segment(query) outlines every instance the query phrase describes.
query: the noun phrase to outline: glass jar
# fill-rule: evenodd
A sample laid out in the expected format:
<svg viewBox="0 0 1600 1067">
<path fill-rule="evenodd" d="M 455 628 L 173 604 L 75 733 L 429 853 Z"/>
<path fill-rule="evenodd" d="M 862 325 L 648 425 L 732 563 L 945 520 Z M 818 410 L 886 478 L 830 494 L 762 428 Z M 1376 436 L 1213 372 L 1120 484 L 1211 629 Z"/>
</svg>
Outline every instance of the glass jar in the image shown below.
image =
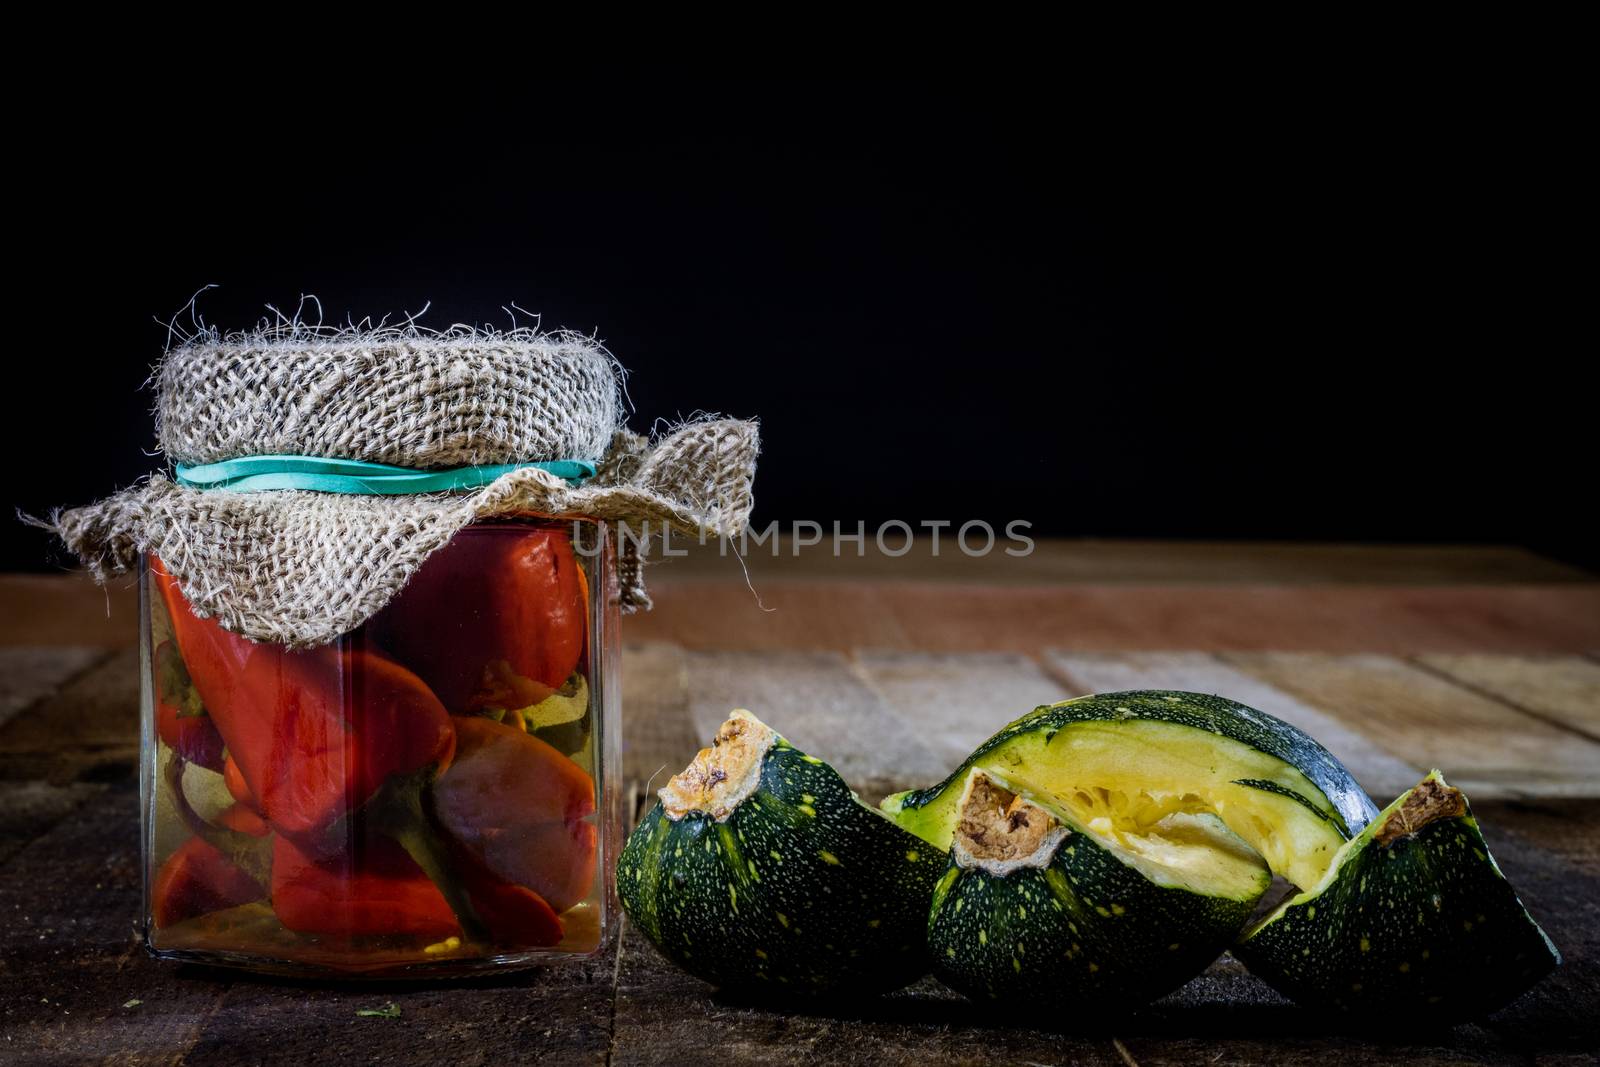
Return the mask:
<svg viewBox="0 0 1600 1067">
<path fill-rule="evenodd" d="M 299 651 L 248 641 L 195 614 L 159 559 L 147 555 L 142 573 L 144 937 L 154 956 L 304 975 L 435 976 L 593 955 L 604 946 L 616 921 L 612 874 L 620 836 L 618 817 L 618 602 L 614 562 L 604 522 L 531 517 L 470 525 L 430 559 L 378 615 L 329 645 Z"/>
</svg>

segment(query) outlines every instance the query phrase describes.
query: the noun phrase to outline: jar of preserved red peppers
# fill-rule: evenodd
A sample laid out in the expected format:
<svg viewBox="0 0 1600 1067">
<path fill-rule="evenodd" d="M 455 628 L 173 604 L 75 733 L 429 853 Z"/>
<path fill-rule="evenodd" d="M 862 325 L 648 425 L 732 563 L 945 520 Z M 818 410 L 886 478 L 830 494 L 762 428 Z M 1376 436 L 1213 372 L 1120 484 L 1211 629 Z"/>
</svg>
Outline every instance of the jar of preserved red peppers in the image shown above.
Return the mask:
<svg viewBox="0 0 1600 1067">
<path fill-rule="evenodd" d="M 449 970 L 594 953 L 615 919 L 607 892 L 607 846 L 615 846 L 618 721 L 616 662 L 617 608 L 610 543 L 600 522 L 532 520 L 468 525 L 426 561 L 398 596 L 369 621 L 326 645 L 302 651 L 249 641 L 196 614 L 158 556 L 149 555 L 142 585 L 148 670 L 143 698 L 147 763 L 147 944 L 158 956 L 337 971 Z"/>
<path fill-rule="evenodd" d="M 168 353 L 158 376 L 161 445 L 174 469 L 98 504 L 59 514 L 56 531 L 102 578 L 137 567 L 142 595 L 143 812 L 146 946 L 158 957 L 320 976 L 434 976 L 586 956 L 602 950 L 617 920 L 612 873 L 620 839 L 619 614 L 647 605 L 637 557 L 651 524 L 689 534 L 735 535 L 747 521 L 757 439 L 753 423 L 702 419 L 652 442 L 622 430 L 611 356 L 583 338 L 530 333 L 316 332 L 302 327 L 227 337 L 205 334 Z"/>
</svg>

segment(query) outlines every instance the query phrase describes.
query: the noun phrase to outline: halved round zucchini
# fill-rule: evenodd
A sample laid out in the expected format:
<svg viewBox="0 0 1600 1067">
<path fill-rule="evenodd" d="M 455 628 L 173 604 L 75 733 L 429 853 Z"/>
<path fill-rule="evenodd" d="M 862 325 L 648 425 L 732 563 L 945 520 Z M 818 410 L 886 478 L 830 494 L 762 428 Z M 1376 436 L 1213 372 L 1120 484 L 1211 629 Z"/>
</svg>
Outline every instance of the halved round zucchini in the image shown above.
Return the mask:
<svg viewBox="0 0 1600 1067">
<path fill-rule="evenodd" d="M 973 767 L 996 773 L 1023 790 L 1052 799 L 1087 829 L 1136 838 L 1173 813 L 1213 813 L 1266 860 L 1272 871 L 1301 887 L 1318 884 L 1339 848 L 1377 812 L 1370 799 L 1335 757 L 1301 730 L 1268 714 L 1219 697 L 1184 692 L 1136 691 L 1088 696 L 1040 708 L 1008 725 L 978 748 L 958 770 L 936 787 L 892 795 L 881 806 L 899 825 L 941 848 L 951 842 L 966 776 Z"/>
<path fill-rule="evenodd" d="M 1272 879 L 1260 857 L 1213 814 L 1174 811 L 1133 838 L 1088 829 L 1047 799 L 1011 790 L 999 776 L 973 769 L 965 781 L 952 843 L 950 865 L 935 889 L 927 937 L 936 975 L 947 985 L 975 999 L 992 999 L 1008 1007 L 1050 1007 L 1057 1010 L 1132 1008 L 1167 993 L 1204 969 L 1237 936 Z"/>
<path fill-rule="evenodd" d="M 1296 1001 L 1363 1012 L 1378 1020 L 1461 1020 L 1495 1010 L 1527 990 L 1561 961 L 1557 949 L 1527 912 L 1491 856 L 1464 795 L 1435 771 L 1398 799 L 1340 851 L 1322 881 L 1285 902 L 1248 933 L 1233 952 L 1257 975 Z"/>
<path fill-rule="evenodd" d="M 945 867 L 946 853 L 907 832 L 859 800 L 831 766 L 796 749 L 747 711 L 735 710 L 714 741 L 659 792 L 660 800 L 631 834 L 618 861 L 616 886 L 629 918 L 671 961 L 714 984 L 773 994 L 871 994 L 899 988 L 926 973 L 925 932 L 932 888 Z"/>
</svg>

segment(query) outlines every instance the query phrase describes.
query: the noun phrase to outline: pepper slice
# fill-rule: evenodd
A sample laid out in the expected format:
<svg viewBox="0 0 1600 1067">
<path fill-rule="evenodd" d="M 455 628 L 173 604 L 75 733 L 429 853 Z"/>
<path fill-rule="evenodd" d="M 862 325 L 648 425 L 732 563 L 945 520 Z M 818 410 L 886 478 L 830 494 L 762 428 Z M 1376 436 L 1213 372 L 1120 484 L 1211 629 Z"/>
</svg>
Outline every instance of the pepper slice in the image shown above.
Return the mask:
<svg viewBox="0 0 1600 1067">
<path fill-rule="evenodd" d="M 206 711 L 197 691 L 190 680 L 176 645 L 164 640 L 155 650 L 152 666 L 155 678 L 156 728 L 161 741 L 189 762 L 213 771 L 222 771 L 224 742 Z"/>
<path fill-rule="evenodd" d="M 182 592 L 160 559 L 152 555 L 149 559 L 150 574 L 163 600 L 185 669 L 204 706 L 216 723 L 222 715 L 232 719 L 235 705 L 243 702 L 243 694 L 238 693 L 239 675 L 255 646 L 253 642 L 223 629 L 213 620 L 203 620 L 194 614 Z"/>
<path fill-rule="evenodd" d="M 559 913 L 586 898 L 593 883 L 598 832 L 590 817 L 596 812 L 593 780 L 573 761 L 539 738 L 483 717 L 455 717 L 457 744 L 455 762 L 432 784 L 432 808 L 442 827 L 503 881 L 533 889 Z"/>
<path fill-rule="evenodd" d="M 444 893 L 400 843 L 377 833 L 359 840 L 353 850 L 315 857 L 280 835 L 274 844 L 272 905 L 280 921 L 291 930 L 334 937 L 409 936 L 435 941 L 462 934 L 463 924 Z M 462 890 L 470 921 L 482 926 L 482 933 L 491 943 L 515 947 L 541 947 L 558 943 L 564 933 L 559 918 L 544 900 L 526 887 L 509 885 L 494 877 L 472 857 L 459 855 L 449 871 L 440 875 L 454 880 L 449 888 Z"/>
<path fill-rule="evenodd" d="M 155 927 L 160 928 L 200 915 L 261 899 L 267 894 L 261 885 L 225 858 L 215 847 L 198 837 L 192 837 L 171 854 L 162 866 L 152 886 L 152 917 Z"/>
<path fill-rule="evenodd" d="M 245 781 L 237 763 L 230 754 L 225 752 L 222 773 L 225 786 L 237 804 L 245 807 L 253 812 L 259 813 L 259 804 Z"/>
<path fill-rule="evenodd" d="M 437 941 L 461 932 L 459 922 L 441 892 L 399 844 L 379 835 L 360 841 L 357 849 L 317 857 L 282 835 L 275 839 L 272 868 L 272 906 L 280 921 L 291 930 L 342 937 L 381 935 L 410 935 Z"/>
<path fill-rule="evenodd" d="M 582 661 L 587 631 L 587 588 L 566 527 L 483 527 L 464 528 L 423 566 L 399 594 L 368 625 L 374 641 L 415 672 L 431 687 L 449 712 L 456 714 L 488 708 L 511 709 L 535 705 L 563 686 Z"/>
<path fill-rule="evenodd" d="M 249 791 L 258 799 L 260 813 L 276 828 L 289 835 L 314 835 L 363 803 L 392 775 L 406 774 L 427 765 L 448 763 L 454 748 L 454 731 L 440 704 L 414 674 L 371 651 L 322 649 L 289 654 L 271 646 L 258 646 L 241 673 L 241 687 L 250 694 L 252 710 L 240 721 L 218 720 Z"/>
<path fill-rule="evenodd" d="M 467 874 L 467 893 L 472 907 L 487 930 L 490 940 L 497 944 L 519 947 L 545 947 L 557 944 L 564 935 L 563 925 L 551 905 L 529 888 L 504 882 L 485 872 Z"/>
<path fill-rule="evenodd" d="M 434 764 L 447 765 L 454 748 L 454 731 L 442 706 L 418 676 L 370 649 L 327 647 L 298 652 L 246 640 L 196 616 L 159 560 L 152 557 L 151 567 L 168 608 L 176 638 L 192 680 L 261 815 L 279 832 L 310 838 L 365 802 L 387 778 Z"/>
<path fill-rule="evenodd" d="M 215 824 L 225 829 L 255 837 L 264 837 L 270 833 L 270 827 L 252 808 L 244 804 L 236 802 L 225 809 L 215 818 Z"/>
</svg>

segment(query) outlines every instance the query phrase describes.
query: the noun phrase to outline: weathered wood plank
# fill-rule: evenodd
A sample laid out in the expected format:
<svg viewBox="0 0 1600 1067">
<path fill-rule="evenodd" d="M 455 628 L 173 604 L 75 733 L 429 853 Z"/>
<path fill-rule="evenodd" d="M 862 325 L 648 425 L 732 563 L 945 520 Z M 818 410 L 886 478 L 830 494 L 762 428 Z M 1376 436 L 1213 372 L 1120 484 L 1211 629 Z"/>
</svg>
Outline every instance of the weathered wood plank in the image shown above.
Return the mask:
<svg viewBox="0 0 1600 1067">
<path fill-rule="evenodd" d="M 1262 584 L 1468 585 L 1594 582 L 1596 575 L 1513 546 L 1157 541 L 1036 538 L 1033 551 L 1025 557 L 1006 555 L 1004 542 L 986 555 L 966 556 L 949 530 L 943 532 L 937 555 L 926 530 L 899 556 L 880 552 L 870 532 L 859 555 L 853 543 L 842 542 L 836 554 L 829 537 L 818 545 L 798 546 L 788 537 L 751 545 L 745 559 L 751 581 L 759 588 L 767 581 L 799 579 L 837 581 L 886 580 L 998 585 L 1235 583 Z M 746 577 L 731 552 L 714 543 L 703 546 L 675 540 L 674 546 L 685 553 L 653 562 L 651 580 L 717 579 L 742 585 Z M 892 536 L 886 546 L 898 553 L 902 548 Z"/>
<path fill-rule="evenodd" d="M 1356 1065 L 1389 1065 L 1412 1062 L 1432 1064 L 1525 1064 L 1524 1055 L 1482 1055 L 1482 1050 L 1459 1044 L 1448 1030 L 1413 1036 L 1374 1034 L 1360 1025 L 1292 1004 L 1250 975 L 1242 965 L 1227 955 L 1181 989 L 1139 1013 L 1123 1030 L 1122 1044 L 1128 1059 L 1142 1067 L 1215 1063 L 1267 1067 L 1321 1067 L 1331 1062 Z"/>
<path fill-rule="evenodd" d="M 1583 796 L 1600 794 L 1600 746 L 1399 660 L 1377 655 L 1338 656 L 1308 653 L 1238 653 L 1225 657 L 1232 663 L 1336 717 L 1417 767 L 1438 767 L 1470 796 Z"/>
<path fill-rule="evenodd" d="M 677 1065 L 711 1061 L 745 1064 L 789 1064 L 808 1061 L 831 1064 L 926 1065 L 1005 1063 L 1078 1063 L 1120 1067 L 1121 1062 L 1107 1037 L 1052 1033 L 1000 1019 L 928 979 L 906 991 L 886 997 L 839 1004 L 795 1003 L 780 1011 L 715 990 L 671 966 L 637 931 L 625 930 L 617 989 L 613 1063 L 621 1065 Z"/>
<path fill-rule="evenodd" d="M 1390 798 L 1415 785 L 1425 771 L 1396 756 L 1377 741 L 1335 717 L 1260 678 L 1237 669 L 1209 654 L 1180 652 L 1150 653 L 1088 653 L 1054 652 L 1047 660 L 1082 692 L 1104 692 L 1130 689 L 1167 688 L 1219 694 L 1276 716 L 1306 731 L 1335 754 L 1374 797 Z"/>
<path fill-rule="evenodd" d="M 613 1025 L 610 959 L 452 986 L 349 986 L 261 979 L 153 963 L 133 944 L 131 923 L 138 907 L 137 794 L 130 780 L 112 787 L 12 857 L 0 893 L 0 1026 L 8 1063 L 84 1062 L 301 1063 L 336 1055 L 394 1063 L 596 1062 L 609 1051 L 617 1063 L 684 1062 L 713 1052 L 726 1062 L 791 1062 L 798 1057 L 858 1063 L 1121 1062 L 1118 1045 L 1139 1063 L 1206 1061 L 1252 1063 L 1524 1062 L 1582 1056 L 1596 1041 L 1596 1023 L 1587 1006 L 1600 1000 L 1600 874 L 1592 861 L 1600 810 L 1593 801 L 1480 804 L 1477 811 L 1506 874 L 1567 956 L 1567 965 L 1522 1001 L 1480 1025 L 1416 1034 L 1370 1035 L 1316 1012 L 1287 1005 L 1228 960 L 1172 996 L 1124 1021 L 1060 1013 L 1044 1030 L 961 1000 L 930 981 L 880 1001 L 778 1012 L 739 1002 L 680 974 L 635 937 L 626 942 Z M 400 1019 L 358 1019 L 353 1011 L 393 1001 L 402 1009 Z"/>
<path fill-rule="evenodd" d="M 38 781 L 0 782 L 0 865 L 30 842 L 42 836 L 81 805 L 100 794 L 107 787 L 98 783 L 76 783 L 60 786 Z"/>
<path fill-rule="evenodd" d="M 0 726 L 0 780 L 45 779 L 59 784 L 88 776 L 107 781 L 128 774 L 136 763 L 139 747 L 138 657 L 136 648 L 123 648 L 66 683 L 58 690 Z"/>
<path fill-rule="evenodd" d="M 624 623 L 629 640 L 671 641 L 696 650 L 767 650 L 830 649 L 842 651 L 861 646 L 895 648 L 912 647 L 903 626 L 883 602 L 881 589 L 868 583 L 764 583 L 758 587 L 759 599 L 746 585 L 722 581 L 658 582 L 652 569 L 653 610 L 631 617 Z"/>
<path fill-rule="evenodd" d="M 999 651 L 1037 653 L 1051 647 L 1085 650 L 1297 650 L 1410 654 L 1436 652 L 1574 653 L 1600 647 L 1600 583 L 1471 587 L 1187 585 L 1155 586 L 1121 585 L 1001 586 L 915 581 L 767 581 L 756 586 L 770 611 L 765 613 L 742 583 L 661 579 L 652 586 L 656 609 L 627 621 L 630 640 L 674 641 L 693 649 L 750 650 L 882 648 L 946 652 Z"/>
<path fill-rule="evenodd" d="M 124 647 L 138 640 L 138 601 L 137 582 L 134 578 L 121 579 L 101 588 L 85 572 L 66 574 L 0 574 L 0 645 L 40 645 Z"/>
<path fill-rule="evenodd" d="M 861 675 L 908 727 L 934 752 L 947 772 L 957 766 L 975 747 L 1005 724 L 1038 705 L 1065 698 L 1059 683 L 1045 674 L 1031 658 L 1013 653 L 941 654 L 858 650 L 855 660 Z"/>
<path fill-rule="evenodd" d="M 977 558 L 963 555 L 947 531 L 935 557 L 930 536 L 919 536 L 906 555 L 887 556 L 878 551 L 869 534 L 862 556 L 847 543 L 837 555 L 827 543 L 795 550 L 793 543 L 752 545 L 747 558 L 748 575 L 762 593 L 778 583 L 924 582 L 991 586 L 1248 584 L 1253 585 L 1527 586 L 1593 583 L 1596 575 L 1513 546 L 1371 545 L 1252 542 L 1155 542 L 1039 538 L 1029 557 L 1009 556 L 998 550 Z M 137 588 L 131 577 L 100 588 L 84 573 L 0 574 L 0 644 L 127 645 L 137 640 Z M 689 582 L 719 584 L 744 591 L 746 572 L 715 545 L 689 545 L 686 556 L 656 560 L 649 571 L 653 588 Z"/>
<path fill-rule="evenodd" d="M 514 972 L 463 983 L 322 983 L 225 977 L 200 971 L 195 978 L 212 989 L 221 989 L 221 1001 L 206 1019 L 180 1062 L 201 1066 L 270 1063 L 309 1064 L 348 1057 L 365 1063 L 506 1065 L 523 1063 L 604 1064 L 611 1041 L 611 1015 L 614 956 L 609 951 L 596 959 Z M 357 1009 L 375 1010 L 390 1004 L 400 1010 L 397 1018 L 355 1016 Z"/>
<path fill-rule="evenodd" d="M 697 734 L 690 712 L 687 661 L 683 651 L 674 645 L 655 643 L 629 645 L 624 651 L 622 670 L 623 769 L 622 777 L 627 793 L 642 791 L 664 771 L 675 774 L 710 737 Z"/>
<path fill-rule="evenodd" d="M 1024 560 L 1008 559 L 1004 577 L 950 580 L 948 568 L 885 570 L 884 575 L 842 581 L 836 568 L 811 579 L 755 576 L 764 612 L 731 559 L 719 577 L 674 577 L 673 563 L 651 569 L 657 609 L 626 620 L 629 640 L 673 642 L 700 649 L 895 648 L 952 651 L 986 650 L 1036 652 L 1050 646 L 1100 650 L 1226 649 L 1424 652 L 1582 653 L 1600 649 L 1600 583 L 1568 580 L 1532 581 L 1525 575 L 1500 585 L 1300 584 L 1268 574 L 1227 573 L 1220 581 L 1186 573 L 1156 578 L 1162 584 L 1124 584 L 1087 578 L 1053 584 Z M 125 646 L 137 639 L 137 598 L 128 587 L 101 591 L 83 579 L 54 576 L 0 577 L 0 644 Z"/>
<path fill-rule="evenodd" d="M 59 686 L 106 656 L 106 650 L 80 646 L 0 645 L 0 726 L 28 706 L 56 691 Z"/>
<path fill-rule="evenodd" d="M 1591 877 L 1600 878 L 1600 805 L 1586 799 L 1558 798 L 1537 798 L 1475 801 L 1472 809 L 1483 825 L 1493 827 L 1495 831 L 1528 842 L 1531 847 L 1560 859 Z"/>
<path fill-rule="evenodd" d="M 1417 657 L 1420 664 L 1520 709 L 1581 732 L 1593 739 L 1600 739 L 1600 664 L 1589 658 L 1576 656 L 1508 656 L 1485 654 L 1434 654 Z"/>
<path fill-rule="evenodd" d="M 214 1008 L 218 992 L 213 986 L 184 981 L 174 969 L 156 967 L 137 945 L 134 929 L 141 903 L 137 787 L 124 780 L 62 818 L 55 828 L 15 852 L 0 883 L 0 1015 L 5 1031 L 7 1054 L 20 1063 L 171 1062 L 194 1040 L 199 1021 Z M 136 998 L 144 1003 L 123 1007 Z"/>
<path fill-rule="evenodd" d="M 136 942 L 134 927 L 141 901 L 136 787 L 124 782 L 106 790 L 11 858 L 0 892 L 0 1029 L 0 1060 L 9 1063 L 309 1063 L 343 1055 L 384 1063 L 603 1063 L 609 1043 L 614 957 L 609 952 L 591 961 L 510 973 L 466 984 L 370 983 L 356 985 L 251 977 L 242 973 L 157 963 Z M 353 1012 L 391 1002 L 402 1010 L 399 1019 L 357 1018 Z"/>
<path fill-rule="evenodd" d="M 860 678 L 842 655 L 827 652 L 749 653 L 692 653 L 687 656 L 692 721 L 704 745 L 733 708 L 747 708 L 800 748 L 828 761 L 865 798 L 875 798 L 885 792 L 935 780 L 943 774 L 943 760 Z M 672 768 L 676 772 L 693 754 L 691 750 Z"/>
</svg>

